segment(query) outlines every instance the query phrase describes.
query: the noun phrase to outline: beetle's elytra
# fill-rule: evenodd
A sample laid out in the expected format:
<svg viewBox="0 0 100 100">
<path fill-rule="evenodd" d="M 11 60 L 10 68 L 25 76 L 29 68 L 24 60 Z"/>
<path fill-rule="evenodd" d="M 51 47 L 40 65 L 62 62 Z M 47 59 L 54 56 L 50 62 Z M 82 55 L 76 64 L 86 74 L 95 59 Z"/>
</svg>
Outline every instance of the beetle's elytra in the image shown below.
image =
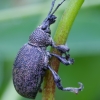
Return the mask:
<svg viewBox="0 0 100 100">
<path fill-rule="evenodd" d="M 60 45 L 56 46 L 51 36 L 49 35 L 51 34 L 50 25 L 54 23 L 56 19 L 56 17 L 54 14 L 55 12 L 58 8 L 65 0 L 64 0 L 56 7 L 54 11 L 52 11 L 56 0 L 53 0 L 52 3 L 52 5 L 48 15 L 45 20 L 44 20 L 40 26 L 38 26 L 36 30 L 30 35 L 28 43 L 27 43 L 22 47 L 18 53 L 18 54 L 15 60 L 13 70 L 13 80 L 14 86 L 16 90 L 21 96 L 32 99 L 35 99 L 36 96 L 41 87 L 41 83 L 42 83 L 45 72 L 48 68 L 51 71 L 54 78 L 55 83 L 56 85 L 60 90 L 73 92 L 76 93 L 77 93 L 83 89 L 83 87 L 82 83 L 79 83 L 80 87 L 78 88 L 69 87 L 65 88 L 61 85 L 61 80 L 59 76 L 52 68 L 49 64 L 49 59 L 53 56 L 57 57 L 63 64 L 68 65 L 73 64 L 74 60 L 70 58 L 69 54 L 66 53 L 70 50 L 69 49 L 68 47 L 64 45 Z M 47 46 L 51 46 L 55 48 L 65 55 L 63 57 L 56 54 L 51 53 L 46 51 Z"/>
</svg>

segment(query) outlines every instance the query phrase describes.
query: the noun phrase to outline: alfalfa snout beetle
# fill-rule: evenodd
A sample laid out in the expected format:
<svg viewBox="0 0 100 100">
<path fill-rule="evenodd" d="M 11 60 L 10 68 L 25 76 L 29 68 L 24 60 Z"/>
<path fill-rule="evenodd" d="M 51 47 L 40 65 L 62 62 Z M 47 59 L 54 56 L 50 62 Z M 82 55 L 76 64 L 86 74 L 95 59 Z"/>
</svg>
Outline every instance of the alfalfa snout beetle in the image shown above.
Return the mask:
<svg viewBox="0 0 100 100">
<path fill-rule="evenodd" d="M 54 11 L 52 11 L 56 0 L 53 0 L 52 3 L 52 5 L 47 17 L 46 18 L 42 23 L 40 26 L 38 26 L 36 30 L 30 35 L 28 43 L 25 44 L 20 50 L 15 60 L 13 70 L 13 80 L 14 86 L 16 90 L 21 96 L 32 99 L 35 99 L 36 96 L 41 87 L 41 84 L 43 80 L 43 78 L 47 69 L 49 69 L 50 70 L 52 74 L 56 85 L 59 89 L 64 91 L 68 91 L 72 92 L 77 93 L 83 89 L 83 87 L 82 83 L 79 83 L 80 87 L 78 88 L 69 87 L 63 88 L 63 86 L 61 84 L 61 80 L 59 76 L 52 68 L 49 64 L 49 59 L 53 56 L 54 56 L 60 60 L 63 64 L 68 65 L 73 64 L 74 60 L 71 58 L 70 58 L 69 54 L 65 53 L 69 51 L 69 49 L 68 47 L 64 45 L 60 45 L 56 46 L 51 36 L 49 35 L 51 34 L 50 25 L 54 23 L 56 21 L 56 17 L 54 14 L 55 12 L 59 7 L 65 0 L 58 4 Z M 65 58 L 64 56 L 60 56 L 56 54 L 51 53 L 46 51 L 47 46 L 51 46 L 55 48 L 64 54 L 65 54 Z"/>
</svg>

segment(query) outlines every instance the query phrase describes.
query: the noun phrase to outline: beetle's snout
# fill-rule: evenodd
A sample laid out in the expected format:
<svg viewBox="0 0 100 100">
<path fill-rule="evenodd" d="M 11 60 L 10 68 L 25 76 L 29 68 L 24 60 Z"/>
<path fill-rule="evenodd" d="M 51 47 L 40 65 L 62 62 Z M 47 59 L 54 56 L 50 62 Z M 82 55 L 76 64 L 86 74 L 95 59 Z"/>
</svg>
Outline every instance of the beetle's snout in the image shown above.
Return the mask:
<svg viewBox="0 0 100 100">
<path fill-rule="evenodd" d="M 52 16 L 49 16 L 48 20 L 55 20 L 57 17 L 54 15 L 50 15 Z"/>
<path fill-rule="evenodd" d="M 51 15 L 50 17 L 49 15 L 48 21 L 49 19 L 49 24 L 53 24 L 55 22 L 57 17 L 55 15 Z"/>
</svg>

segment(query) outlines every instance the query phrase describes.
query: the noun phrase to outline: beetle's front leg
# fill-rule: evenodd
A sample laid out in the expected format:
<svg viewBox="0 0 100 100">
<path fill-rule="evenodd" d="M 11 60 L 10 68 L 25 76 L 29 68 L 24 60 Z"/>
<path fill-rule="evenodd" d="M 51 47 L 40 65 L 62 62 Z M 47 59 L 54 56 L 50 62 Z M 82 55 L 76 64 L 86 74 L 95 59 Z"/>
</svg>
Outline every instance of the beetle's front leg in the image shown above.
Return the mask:
<svg viewBox="0 0 100 100">
<path fill-rule="evenodd" d="M 62 83 L 61 85 L 61 80 L 58 74 L 49 66 L 48 67 L 51 72 L 52 72 L 56 86 L 58 87 L 58 89 L 65 91 L 67 91 L 77 93 L 80 91 L 82 91 L 84 87 L 82 83 L 79 82 L 78 84 L 81 86 L 78 88 L 73 87 L 69 87 L 63 88 Z"/>
<path fill-rule="evenodd" d="M 51 41 L 51 46 L 55 48 L 61 52 L 62 53 L 70 52 L 68 51 L 70 50 L 69 47 L 66 45 L 60 45 L 56 46 L 52 38 L 51 39 L 52 43 Z"/>
</svg>

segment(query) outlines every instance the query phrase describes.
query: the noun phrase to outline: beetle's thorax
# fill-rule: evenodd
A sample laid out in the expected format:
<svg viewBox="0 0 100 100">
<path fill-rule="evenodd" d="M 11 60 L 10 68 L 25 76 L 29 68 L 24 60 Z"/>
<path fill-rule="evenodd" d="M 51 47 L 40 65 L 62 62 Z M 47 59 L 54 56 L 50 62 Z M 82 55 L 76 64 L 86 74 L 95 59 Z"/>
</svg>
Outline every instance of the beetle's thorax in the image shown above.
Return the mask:
<svg viewBox="0 0 100 100">
<path fill-rule="evenodd" d="M 46 47 L 51 44 L 50 35 L 51 34 L 47 33 L 41 29 L 40 25 L 30 36 L 29 39 L 29 44 L 31 44 L 31 45 L 39 47 L 39 46 L 42 47 Z"/>
<path fill-rule="evenodd" d="M 51 45 L 51 40 L 50 33 L 51 35 L 50 25 L 54 23 L 56 20 L 56 16 L 54 15 L 49 15 L 42 23 L 30 36 L 29 39 L 29 44 L 30 44 L 34 46 L 41 46 L 45 47 L 49 45 Z"/>
</svg>

